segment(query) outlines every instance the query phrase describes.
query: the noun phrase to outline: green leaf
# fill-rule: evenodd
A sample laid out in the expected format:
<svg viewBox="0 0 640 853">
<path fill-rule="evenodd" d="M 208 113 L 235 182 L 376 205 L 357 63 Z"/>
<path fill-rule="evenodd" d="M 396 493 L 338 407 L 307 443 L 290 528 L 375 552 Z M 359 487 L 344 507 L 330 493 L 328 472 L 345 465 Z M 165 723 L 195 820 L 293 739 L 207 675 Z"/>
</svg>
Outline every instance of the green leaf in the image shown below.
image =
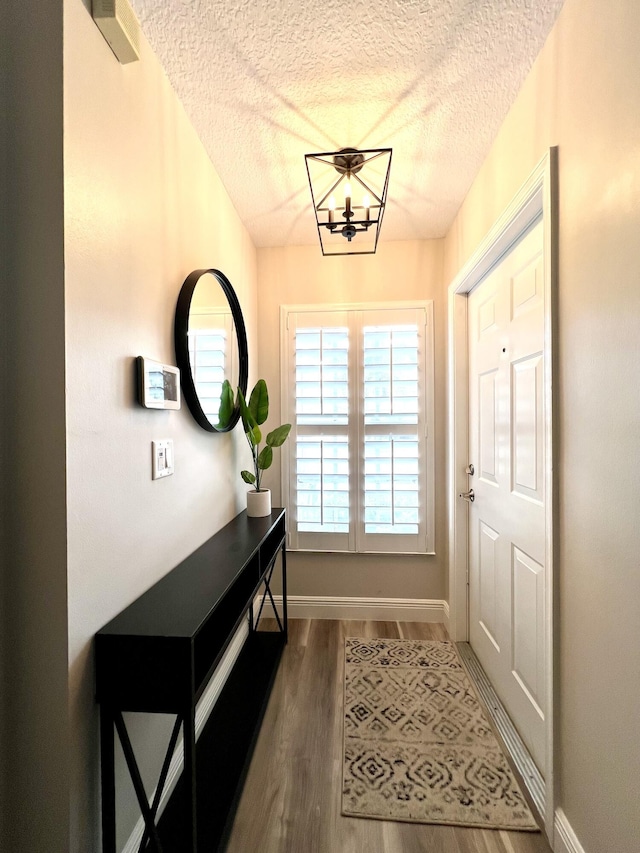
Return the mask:
<svg viewBox="0 0 640 853">
<path fill-rule="evenodd" d="M 218 416 L 218 427 L 223 428 L 229 424 L 234 408 L 234 395 L 230 383 L 225 379 L 222 386 Z"/>
<path fill-rule="evenodd" d="M 246 470 L 241 471 L 241 476 L 244 481 L 249 484 L 255 484 L 257 478 L 252 473 Z"/>
<path fill-rule="evenodd" d="M 255 447 L 261 440 L 261 434 L 254 417 L 247 406 L 245 398 L 240 388 L 238 388 L 238 400 L 244 429 L 249 443 L 251 447 Z"/>
<path fill-rule="evenodd" d="M 267 435 L 266 440 L 267 445 L 271 447 L 278 447 L 282 445 L 288 436 L 291 429 L 291 424 L 284 424 L 274 430 Z"/>
<path fill-rule="evenodd" d="M 263 424 L 266 420 L 268 416 L 269 406 L 269 400 L 267 386 L 265 380 L 259 379 L 251 393 L 248 407 L 257 424 Z"/>
<path fill-rule="evenodd" d="M 255 421 L 248 408 L 246 402 L 244 395 L 239 386 L 237 389 L 237 394 L 241 415 L 245 428 L 252 425 Z"/>
<path fill-rule="evenodd" d="M 268 469 L 271 465 L 273 460 L 273 452 L 271 447 L 267 445 L 263 448 L 258 457 L 257 464 L 259 469 L 264 470 Z"/>
</svg>

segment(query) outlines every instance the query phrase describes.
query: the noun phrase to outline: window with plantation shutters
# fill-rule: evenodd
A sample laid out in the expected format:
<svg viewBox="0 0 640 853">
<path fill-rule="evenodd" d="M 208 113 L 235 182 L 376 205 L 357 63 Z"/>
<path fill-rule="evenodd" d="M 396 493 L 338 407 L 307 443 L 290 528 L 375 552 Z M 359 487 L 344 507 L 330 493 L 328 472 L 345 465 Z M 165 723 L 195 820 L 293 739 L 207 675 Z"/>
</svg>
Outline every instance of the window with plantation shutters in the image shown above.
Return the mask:
<svg viewBox="0 0 640 853">
<path fill-rule="evenodd" d="M 283 454 L 283 489 L 289 514 L 290 548 L 308 550 L 401 553 L 433 552 L 433 347 L 431 302 L 416 305 L 292 306 L 282 308 L 283 376 L 283 418 L 293 426 Z"/>
<path fill-rule="evenodd" d="M 225 376 L 234 375 L 235 349 L 229 343 L 233 338 L 233 320 L 229 311 L 195 310 L 190 312 L 188 339 L 189 357 L 197 394 L 204 412 L 212 423 L 217 423 L 222 386 Z"/>
</svg>

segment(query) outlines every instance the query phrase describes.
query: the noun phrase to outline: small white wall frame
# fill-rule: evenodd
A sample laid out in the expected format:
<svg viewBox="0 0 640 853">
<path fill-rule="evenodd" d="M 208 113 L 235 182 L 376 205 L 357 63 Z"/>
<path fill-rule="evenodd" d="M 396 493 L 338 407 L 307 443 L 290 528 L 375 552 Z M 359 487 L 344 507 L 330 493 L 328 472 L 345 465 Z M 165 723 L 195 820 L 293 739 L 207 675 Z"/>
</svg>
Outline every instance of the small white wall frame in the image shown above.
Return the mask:
<svg viewBox="0 0 640 853">
<path fill-rule="evenodd" d="M 494 268 L 532 224 L 542 216 L 544 236 L 545 300 L 545 374 L 544 378 L 546 417 L 545 427 L 546 579 L 546 666 L 549 703 L 547 718 L 545 798 L 545 826 L 549 838 L 553 840 L 554 814 L 554 698 L 557 649 L 554 644 L 555 598 L 556 579 L 554 570 L 556 493 L 553 437 L 554 353 L 558 263 L 558 153 L 555 147 L 547 152 L 448 289 L 448 480 L 450 637 L 456 642 L 466 642 L 469 638 L 468 564 L 468 504 L 457 497 L 468 488 L 467 466 L 469 440 L 468 391 L 467 294 Z"/>
</svg>

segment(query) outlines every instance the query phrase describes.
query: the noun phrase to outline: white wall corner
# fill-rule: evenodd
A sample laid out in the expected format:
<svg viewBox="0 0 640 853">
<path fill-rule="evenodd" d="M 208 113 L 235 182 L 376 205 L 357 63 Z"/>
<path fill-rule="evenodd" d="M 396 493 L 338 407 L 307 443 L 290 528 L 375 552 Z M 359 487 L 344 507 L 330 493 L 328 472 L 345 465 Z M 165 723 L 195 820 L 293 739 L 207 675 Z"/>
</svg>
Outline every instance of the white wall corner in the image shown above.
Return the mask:
<svg viewBox="0 0 640 853">
<path fill-rule="evenodd" d="M 563 810 L 559 807 L 555 813 L 554 832 L 553 847 L 554 853 L 586 853 L 576 835 Z"/>
</svg>

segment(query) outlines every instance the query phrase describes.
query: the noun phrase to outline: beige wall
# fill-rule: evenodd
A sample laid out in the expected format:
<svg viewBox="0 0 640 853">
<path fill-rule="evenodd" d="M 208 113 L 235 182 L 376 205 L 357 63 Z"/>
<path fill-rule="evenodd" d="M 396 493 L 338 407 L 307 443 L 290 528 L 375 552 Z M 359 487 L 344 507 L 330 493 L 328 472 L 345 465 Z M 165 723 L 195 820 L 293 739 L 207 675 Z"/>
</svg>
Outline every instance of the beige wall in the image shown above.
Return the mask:
<svg viewBox="0 0 640 853">
<path fill-rule="evenodd" d="M 12 354 L 9 424 L 13 464 L 2 485 L 10 505 L 10 620 L 4 638 L 11 649 L 8 700 L 10 746 L 1 772 L 9 781 L 11 829 L 2 850 L 87 853 L 100 849 L 98 749 L 91 642 L 95 631 L 241 509 L 245 492 L 237 470 L 246 463 L 242 434 L 213 435 L 198 429 L 186 408 L 174 413 L 144 410 L 135 403 L 133 359 L 139 354 L 173 362 L 172 315 L 181 283 L 195 266 L 218 266 L 232 279 L 246 313 L 252 360 L 256 358 L 256 258 L 253 246 L 154 56 L 143 43 L 141 62 L 124 68 L 116 61 L 81 0 L 12 2 L 10 92 L 13 125 L 10 134 L 11 258 L 12 292 L 7 302 Z M 146 719 L 133 726 L 135 744 L 147 773 L 158 767 L 165 725 Z M 174 438 L 176 471 L 172 478 L 151 482 L 151 439 Z M 117 784 L 121 792 L 120 841 L 124 841 L 138 812 L 122 775 Z"/>
<path fill-rule="evenodd" d="M 558 799 L 586 853 L 637 850 L 640 831 L 637 785 L 640 774 L 640 740 L 637 733 L 640 698 L 640 550 L 638 452 L 640 429 L 640 396 L 638 392 L 640 346 L 640 5 L 632 0 L 601 3 L 596 0 L 569 0 L 498 136 L 445 242 L 445 279 L 449 283 L 550 145 L 559 145 L 559 220 L 558 369 L 559 592 Z"/>
<path fill-rule="evenodd" d="M 9 79 L 9 5 L 4 3 L 0 7 L 0 242 L 0 257 L 6 258 L 0 273 L 0 398 L 8 399 L 8 305 L 9 285 L 8 254 L 8 221 L 9 217 L 7 159 L 5 155 L 9 139 L 8 114 Z M 5 659 L 7 641 L 6 628 L 6 568 L 8 556 L 7 501 L 0 497 L 0 767 L 6 767 L 7 755 L 5 747 L 7 732 L 7 710 L 5 698 L 7 694 Z M 3 406 L 0 410 L 0 489 L 4 490 L 4 485 L 7 481 L 7 447 L 8 429 L 7 408 Z M 5 822 L 4 807 L 0 805 L 0 849 L 5 849 L 8 843 L 5 833 Z M 5 774 L 0 771 L 0 803 L 6 803 Z"/>
<path fill-rule="evenodd" d="M 375 256 L 322 257 L 319 246 L 259 249 L 258 254 L 259 308 L 260 319 L 258 360 L 261 374 L 268 383 L 274 424 L 280 409 L 280 306 L 284 304 L 307 304 L 429 299 L 434 299 L 435 350 L 436 473 L 436 555 L 427 557 L 390 557 L 292 553 L 288 562 L 289 574 L 288 591 L 291 595 L 439 599 L 444 598 L 447 542 L 446 531 L 445 470 L 444 334 L 446 305 L 442 284 L 442 241 L 412 241 L 381 244 Z M 275 463 L 264 483 L 273 489 L 276 503 L 280 498 L 280 467 Z"/>
<path fill-rule="evenodd" d="M 2 804 L 8 824 L 2 850 L 68 850 L 68 763 L 66 573 L 64 313 L 62 97 L 62 11 L 57 0 L 41 0 L 37 5 L 11 0 L 3 8 L 2 56 L 6 106 L 0 118 L 5 124 L 2 160 L 7 164 L 6 203 L 6 251 L 2 266 L 7 278 L 5 309 L 8 363 L 2 401 L 6 430 L 7 466 L 3 473 L 1 503 L 6 514 L 8 538 L 5 565 L 6 620 L 1 641 L 6 651 L 7 672 L 1 698 L 6 714 L 6 754 L 0 770 L 6 781 L 6 798 Z"/>
<path fill-rule="evenodd" d="M 632 1 L 569 0 L 444 242 L 383 244 L 375 257 L 322 258 L 315 247 L 254 251 L 155 59 L 143 44 L 143 63 L 119 66 L 79 0 L 64 2 L 65 47 L 62 54 L 62 10 L 56 0 L 9 1 L 3 43 L 9 108 L 7 196 L 11 202 L 6 309 L 12 366 L 5 426 L 12 461 L 3 478 L 9 544 L 4 548 L 8 616 L 2 640 L 9 649 L 4 708 L 8 734 L 4 775 L 11 780 L 5 807 L 13 822 L 3 850 L 86 852 L 99 849 L 97 719 L 92 697 L 91 636 L 98 628 L 243 506 L 243 489 L 236 472 L 247 460 L 241 434 L 215 437 L 198 430 L 188 413 L 147 412 L 134 404 L 131 359 L 139 353 L 172 361 L 171 324 L 177 291 L 186 274 L 198 265 L 219 265 L 237 287 L 247 317 L 252 359 L 270 384 L 273 416 L 279 410 L 279 304 L 434 298 L 436 327 L 436 558 L 402 559 L 389 570 L 386 558 L 291 556 L 292 594 L 440 598 L 445 591 L 446 535 L 444 490 L 444 285 L 452 279 L 550 144 L 560 145 L 559 431 L 559 801 L 587 853 L 635 850 L 640 829 L 637 805 L 640 612 L 638 438 L 640 427 L 639 363 L 640 173 L 640 6 Z M 164 436 L 175 440 L 176 474 L 168 480 L 150 481 L 150 441 Z M 143 757 L 152 753 L 159 730 L 146 724 L 134 729 Z M 270 483 L 280 497 L 276 465 Z M 63 183 L 63 57 L 65 150 Z M 257 272 L 261 323 L 257 329 Z"/>
<path fill-rule="evenodd" d="M 217 435 L 199 429 L 185 405 L 179 412 L 145 410 L 135 403 L 133 360 L 139 354 L 174 364 L 173 319 L 179 288 L 191 269 L 214 267 L 221 269 L 234 285 L 245 314 L 252 365 L 256 357 L 256 256 L 252 243 L 154 55 L 143 41 L 141 61 L 124 67 L 118 63 L 80 0 L 66 0 L 64 54 L 66 338 L 67 379 L 69 674 L 71 727 L 73 732 L 72 851 L 98 849 L 99 809 L 97 713 L 93 700 L 92 634 L 242 509 L 245 491 L 238 472 L 248 461 L 241 431 Z M 148 784 L 156 782 L 171 720 L 132 716 L 128 720 Z M 151 440 L 164 438 L 174 440 L 175 474 L 165 480 L 151 481 Z M 124 842 L 139 812 L 120 762 L 120 844 Z"/>
</svg>

